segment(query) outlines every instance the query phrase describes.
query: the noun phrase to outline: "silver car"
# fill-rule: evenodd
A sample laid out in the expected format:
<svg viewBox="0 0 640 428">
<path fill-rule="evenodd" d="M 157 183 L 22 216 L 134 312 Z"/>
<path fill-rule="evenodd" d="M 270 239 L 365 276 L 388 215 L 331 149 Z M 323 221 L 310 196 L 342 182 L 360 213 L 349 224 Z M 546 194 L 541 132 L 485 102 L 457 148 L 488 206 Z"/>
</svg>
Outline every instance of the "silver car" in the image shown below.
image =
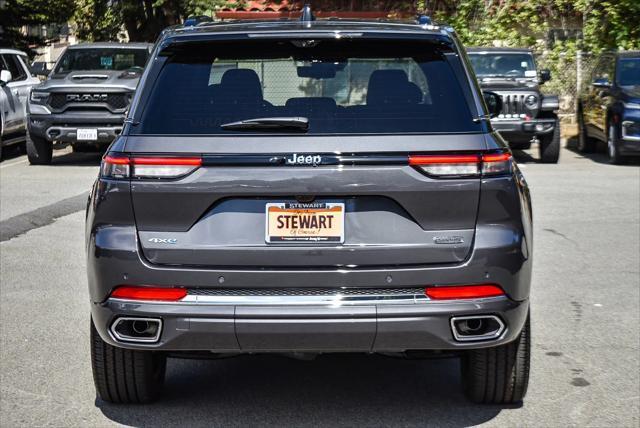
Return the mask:
<svg viewBox="0 0 640 428">
<path fill-rule="evenodd" d="M 1 160 L 3 147 L 25 141 L 26 125 L 26 106 L 31 88 L 40 83 L 39 79 L 32 74 L 28 66 L 28 58 L 26 53 L 17 50 L 0 48 L 0 158 Z"/>
</svg>

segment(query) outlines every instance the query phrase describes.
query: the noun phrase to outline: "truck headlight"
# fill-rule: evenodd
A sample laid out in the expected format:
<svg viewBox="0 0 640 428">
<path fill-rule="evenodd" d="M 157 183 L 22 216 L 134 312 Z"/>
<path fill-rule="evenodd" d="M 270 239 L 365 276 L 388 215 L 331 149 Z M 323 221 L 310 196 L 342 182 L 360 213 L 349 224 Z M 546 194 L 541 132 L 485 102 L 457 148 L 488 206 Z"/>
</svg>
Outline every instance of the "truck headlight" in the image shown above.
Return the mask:
<svg viewBox="0 0 640 428">
<path fill-rule="evenodd" d="M 46 92 L 32 91 L 30 95 L 30 102 L 36 104 L 46 104 L 47 101 L 50 94 Z"/>
<path fill-rule="evenodd" d="M 538 98 L 534 95 L 530 95 L 526 97 L 524 102 L 526 106 L 530 109 L 533 109 L 537 107 L 538 103 Z"/>
</svg>

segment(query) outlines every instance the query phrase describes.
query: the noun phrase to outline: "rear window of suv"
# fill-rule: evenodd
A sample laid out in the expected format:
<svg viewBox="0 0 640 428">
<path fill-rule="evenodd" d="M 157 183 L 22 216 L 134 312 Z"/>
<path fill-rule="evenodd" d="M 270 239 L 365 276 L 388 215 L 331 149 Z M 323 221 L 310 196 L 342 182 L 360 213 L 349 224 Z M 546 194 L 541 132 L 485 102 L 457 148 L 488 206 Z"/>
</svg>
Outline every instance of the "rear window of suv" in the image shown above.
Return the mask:
<svg viewBox="0 0 640 428">
<path fill-rule="evenodd" d="M 432 43 L 404 41 L 323 40 L 315 41 L 296 41 L 286 40 L 199 44 L 177 48 L 164 58 L 165 62 L 155 81 L 133 134 L 193 134 L 216 135 L 264 133 L 264 129 L 224 129 L 223 125 L 244 120 L 287 117 L 308 119 L 308 133 L 317 134 L 408 133 L 438 133 L 479 132 L 479 126 L 473 119 L 464 91 L 469 89 L 465 81 L 460 82 L 454 69 L 460 70 L 459 58 Z M 279 133 L 297 131 L 278 129 Z"/>
</svg>

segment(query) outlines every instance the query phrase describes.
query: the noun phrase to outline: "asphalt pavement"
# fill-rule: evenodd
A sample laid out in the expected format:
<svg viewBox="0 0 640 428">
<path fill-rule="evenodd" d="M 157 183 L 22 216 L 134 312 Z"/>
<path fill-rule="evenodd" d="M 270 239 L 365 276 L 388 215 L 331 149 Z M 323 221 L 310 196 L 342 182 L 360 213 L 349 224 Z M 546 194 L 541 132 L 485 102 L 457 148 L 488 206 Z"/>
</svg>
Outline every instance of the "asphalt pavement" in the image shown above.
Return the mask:
<svg viewBox="0 0 640 428">
<path fill-rule="evenodd" d="M 16 154 L 0 163 L 0 365 L 0 426 L 226 426 L 416 426 L 639 427 L 640 405 L 640 160 L 621 166 L 608 165 L 603 154 L 584 156 L 563 148 L 560 165 L 538 164 L 535 151 L 520 152 L 517 156 L 532 191 L 535 228 L 532 316 L 533 355 L 529 392 L 522 406 L 482 406 L 468 403 L 461 393 L 458 360 L 405 360 L 375 355 L 326 355 L 309 362 L 278 356 L 248 356 L 219 360 L 169 360 L 165 394 L 157 404 L 141 406 L 115 406 L 96 400 L 89 360 L 89 302 L 85 271 L 83 212 L 88 191 L 97 174 L 100 154 L 76 154 L 67 149 L 55 153 L 53 166 L 29 167 L 24 156 Z"/>
</svg>

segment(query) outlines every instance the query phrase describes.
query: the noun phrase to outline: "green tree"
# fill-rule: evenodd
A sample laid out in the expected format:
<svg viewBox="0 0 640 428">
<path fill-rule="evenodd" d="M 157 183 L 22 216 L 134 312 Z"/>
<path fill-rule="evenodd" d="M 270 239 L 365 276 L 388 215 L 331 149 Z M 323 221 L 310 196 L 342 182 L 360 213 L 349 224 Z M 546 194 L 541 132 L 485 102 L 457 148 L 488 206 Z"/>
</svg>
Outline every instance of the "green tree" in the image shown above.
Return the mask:
<svg viewBox="0 0 640 428">
<path fill-rule="evenodd" d="M 75 0 L 6 0 L 0 2 L 0 46 L 16 48 L 34 54 L 31 48 L 39 46 L 47 42 L 38 36 L 24 36 L 21 31 L 21 27 L 26 25 L 31 26 L 53 24 L 62 24 L 67 22 L 73 14 L 75 9 Z"/>
<path fill-rule="evenodd" d="M 164 28 L 181 23 L 186 17 L 194 15 L 206 15 L 211 16 L 216 7 L 226 4 L 227 0 L 76 0 L 79 5 L 74 19 L 78 27 L 78 33 L 81 38 L 94 41 L 103 40 L 112 40 L 124 28 L 130 41 L 144 41 L 153 42 Z"/>
<path fill-rule="evenodd" d="M 416 7 L 419 11 L 429 13 L 439 20 L 450 23 L 456 30 L 464 43 L 468 45 L 490 45 L 497 41 L 509 46 L 532 46 L 537 39 L 545 38 L 550 27 L 566 29 L 567 22 L 577 21 L 581 23 L 582 36 L 579 41 L 583 49 L 596 52 L 605 49 L 629 49 L 640 48 L 640 0 L 417 0 Z"/>
</svg>

